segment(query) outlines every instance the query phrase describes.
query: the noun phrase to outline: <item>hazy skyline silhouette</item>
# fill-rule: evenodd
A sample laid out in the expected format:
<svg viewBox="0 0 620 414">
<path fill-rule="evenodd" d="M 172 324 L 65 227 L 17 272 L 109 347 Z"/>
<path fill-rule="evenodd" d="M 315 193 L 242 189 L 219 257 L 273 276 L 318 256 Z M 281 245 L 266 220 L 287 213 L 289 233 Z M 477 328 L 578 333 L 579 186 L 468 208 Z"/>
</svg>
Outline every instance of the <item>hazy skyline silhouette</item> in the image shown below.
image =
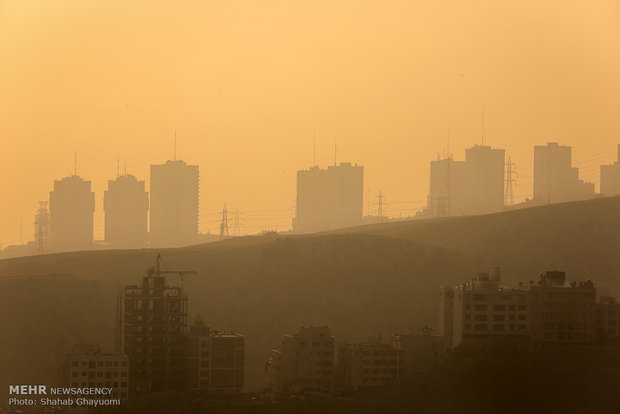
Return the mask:
<svg viewBox="0 0 620 414">
<path fill-rule="evenodd" d="M 515 193 L 518 202 L 532 195 L 533 146 L 553 141 L 572 146 L 574 166 L 588 166 L 579 176 L 598 185 L 598 166 L 615 160 L 620 131 L 620 3 L 608 1 L 492 2 L 373 2 L 343 1 L 326 3 L 202 2 L 128 4 L 122 1 L 50 2 L 0 0 L 0 172 L 5 178 L 0 181 L 0 242 L 3 246 L 20 241 L 20 220 L 25 241 L 33 239 L 33 218 L 40 200 L 47 200 L 54 181 L 73 174 L 75 149 L 78 153 L 79 175 L 90 181 L 96 198 L 94 238 L 103 239 L 103 194 L 109 180 L 116 178 L 117 158 L 127 158 L 127 172 L 149 183 L 149 167 L 173 158 L 174 130 L 178 136 L 177 158 L 201 167 L 200 231 L 217 232 L 222 202 L 243 211 L 256 211 L 244 217 L 254 225 L 291 227 L 296 171 L 313 165 L 314 130 L 316 134 L 316 162 L 322 167 L 333 164 L 335 140 L 338 144 L 338 160 L 364 165 L 364 214 L 380 189 L 388 198 L 389 215 L 410 214 L 425 205 L 429 187 L 429 162 L 445 151 L 450 134 L 450 151 L 459 159 L 464 149 L 482 141 L 482 108 L 485 112 L 485 144 L 506 149 L 520 172 Z"/>
</svg>

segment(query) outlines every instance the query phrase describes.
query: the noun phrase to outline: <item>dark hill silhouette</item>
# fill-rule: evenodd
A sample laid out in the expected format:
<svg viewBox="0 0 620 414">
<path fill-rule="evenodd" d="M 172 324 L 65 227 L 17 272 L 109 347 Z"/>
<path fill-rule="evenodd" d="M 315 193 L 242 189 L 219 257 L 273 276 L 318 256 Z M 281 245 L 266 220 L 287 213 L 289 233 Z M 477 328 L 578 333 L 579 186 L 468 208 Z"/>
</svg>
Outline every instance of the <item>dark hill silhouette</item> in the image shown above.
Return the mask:
<svg viewBox="0 0 620 414">
<path fill-rule="evenodd" d="M 424 324 L 436 327 L 438 286 L 442 284 L 457 284 L 468 280 L 475 272 L 501 266 L 508 284 L 535 279 L 540 272 L 550 269 L 566 270 L 570 279 L 592 278 L 603 294 L 620 293 L 619 273 L 620 269 L 620 197 L 512 211 L 493 215 L 372 225 L 316 235 L 280 236 L 274 234 L 225 240 L 220 242 L 175 249 L 150 250 L 86 251 L 0 260 L 0 331 L 4 333 L 0 348 L 0 390 L 6 390 L 8 383 L 47 383 L 54 379 L 58 362 L 74 343 L 100 343 L 106 348 L 113 350 L 115 300 L 117 291 L 125 285 L 137 283 L 160 251 L 163 257 L 162 268 L 195 269 L 200 275 L 185 277 L 183 284 L 189 295 L 190 321 L 197 312 L 215 329 L 240 331 L 246 335 L 247 389 L 257 389 L 264 380 L 263 367 L 271 349 L 278 346 L 283 334 L 296 331 L 299 325 L 330 325 L 337 340 L 358 340 L 368 335 L 380 333 L 384 335 L 416 328 Z M 171 277 L 170 283 L 180 283 L 179 278 Z"/>
</svg>

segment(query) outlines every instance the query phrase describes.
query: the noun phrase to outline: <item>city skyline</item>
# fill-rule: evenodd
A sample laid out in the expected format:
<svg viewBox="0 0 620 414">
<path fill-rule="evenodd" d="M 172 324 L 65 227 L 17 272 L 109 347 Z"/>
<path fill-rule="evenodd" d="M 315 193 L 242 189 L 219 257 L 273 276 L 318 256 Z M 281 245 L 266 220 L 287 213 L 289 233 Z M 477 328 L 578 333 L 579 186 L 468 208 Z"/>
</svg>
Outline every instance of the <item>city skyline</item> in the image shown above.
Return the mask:
<svg viewBox="0 0 620 414">
<path fill-rule="evenodd" d="M 182 5 L 130 6 L 123 2 L 95 2 L 98 12 L 71 2 L 56 1 L 54 6 L 25 1 L 2 3 L 0 11 L 0 137 L 3 146 L 0 174 L 20 178 L 0 181 L 0 193 L 10 195 L 12 201 L 0 203 L 0 242 L 3 246 L 33 239 L 32 218 L 39 200 L 44 200 L 53 180 L 73 172 L 74 150 L 78 151 L 79 175 L 92 182 L 96 197 L 94 238 L 103 239 L 103 190 L 117 169 L 117 158 L 127 159 L 127 171 L 149 184 L 148 165 L 173 158 L 173 136 L 177 130 L 177 158 L 202 167 L 200 231 L 218 233 L 221 204 L 246 212 L 246 233 L 269 228 L 288 229 L 294 209 L 296 171 L 315 164 L 332 165 L 336 143 L 338 160 L 365 165 L 364 214 L 380 189 L 387 197 L 387 215 L 412 214 L 425 205 L 429 179 L 428 161 L 448 151 L 456 154 L 484 140 L 486 145 L 505 149 L 519 171 L 515 202 L 531 196 L 532 146 L 553 142 L 572 146 L 575 167 L 587 166 L 579 178 L 598 182 L 599 165 L 614 162 L 620 129 L 620 56 L 620 31 L 616 19 L 620 6 L 612 2 L 564 2 L 503 4 L 481 1 L 474 4 L 393 2 L 385 5 L 344 1 L 329 6 L 306 3 L 291 5 L 246 2 L 221 5 L 186 2 Z M 528 36 L 521 36 L 523 26 L 528 28 Z"/>
</svg>

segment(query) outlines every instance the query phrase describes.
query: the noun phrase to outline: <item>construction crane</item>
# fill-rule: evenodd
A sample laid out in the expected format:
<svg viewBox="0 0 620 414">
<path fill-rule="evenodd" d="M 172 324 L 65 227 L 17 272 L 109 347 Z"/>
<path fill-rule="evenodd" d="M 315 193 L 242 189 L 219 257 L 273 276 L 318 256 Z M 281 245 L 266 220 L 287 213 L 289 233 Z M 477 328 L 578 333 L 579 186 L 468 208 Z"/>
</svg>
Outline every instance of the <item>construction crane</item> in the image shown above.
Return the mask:
<svg viewBox="0 0 620 414">
<path fill-rule="evenodd" d="M 183 281 L 183 276 L 186 274 L 190 274 L 197 275 L 197 271 L 193 270 L 161 270 L 161 254 L 158 254 L 156 260 L 156 268 L 148 268 L 148 275 L 151 276 L 155 275 L 156 276 L 160 276 L 163 274 L 177 274 L 180 276 L 181 284 Z"/>
</svg>

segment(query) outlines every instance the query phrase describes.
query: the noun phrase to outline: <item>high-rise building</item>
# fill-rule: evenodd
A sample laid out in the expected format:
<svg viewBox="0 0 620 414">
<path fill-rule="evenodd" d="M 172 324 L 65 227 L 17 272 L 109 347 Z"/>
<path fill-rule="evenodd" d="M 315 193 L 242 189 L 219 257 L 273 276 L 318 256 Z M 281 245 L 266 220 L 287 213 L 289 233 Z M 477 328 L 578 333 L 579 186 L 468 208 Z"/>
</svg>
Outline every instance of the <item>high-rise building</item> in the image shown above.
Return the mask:
<svg viewBox="0 0 620 414">
<path fill-rule="evenodd" d="M 93 216 L 95 208 L 95 196 L 91 189 L 91 182 L 84 180 L 76 174 L 59 180 L 54 180 L 54 190 L 50 192 L 49 210 L 50 218 L 50 249 L 59 251 L 87 249 L 93 246 Z"/>
<path fill-rule="evenodd" d="M 349 163 L 341 163 L 338 165 L 330 166 L 325 170 L 315 166 L 307 170 L 301 170 L 297 172 L 297 187 L 296 214 L 293 220 L 293 232 L 307 233 L 360 225 L 362 221 L 363 209 L 363 167 Z"/>
<path fill-rule="evenodd" d="M 620 302 L 616 301 L 616 298 L 612 296 L 602 296 L 596 305 L 595 324 L 597 341 L 605 343 L 613 343 L 620 344 Z"/>
<path fill-rule="evenodd" d="M 120 299 L 118 312 L 119 340 L 118 348 L 129 357 L 129 377 L 130 385 L 129 394 L 131 398 L 153 392 L 161 392 L 169 390 L 185 390 L 187 314 L 187 297 L 182 288 L 178 286 L 168 286 L 160 269 L 158 257 L 157 267 L 149 269 L 147 276 L 143 276 L 141 285 L 126 286 L 124 294 Z"/>
<path fill-rule="evenodd" d="M 329 327 L 302 327 L 299 332 L 292 335 L 286 335 L 279 349 L 273 351 L 269 364 L 270 383 L 273 390 L 277 393 L 295 393 L 303 391 L 309 391 L 332 392 L 334 377 L 335 342 Z"/>
<path fill-rule="evenodd" d="M 105 228 L 105 241 L 115 247 L 144 247 L 147 242 L 147 232 L 148 194 L 145 190 L 145 182 L 137 180 L 135 176 L 126 174 L 108 181 L 108 189 L 104 194 Z"/>
<path fill-rule="evenodd" d="M 479 145 L 473 147 L 465 150 L 465 155 L 469 178 L 468 203 L 467 210 L 469 214 L 484 214 L 502 211 L 504 206 L 504 183 L 505 149 L 494 149 L 489 146 Z"/>
<path fill-rule="evenodd" d="M 189 165 L 179 160 L 172 161 L 168 160 L 165 164 L 151 166 L 150 195 L 151 199 L 150 212 L 150 241 L 153 246 L 178 246 L 197 242 L 199 216 L 199 167 L 195 165 Z"/>
<path fill-rule="evenodd" d="M 618 156 L 617 161 L 612 164 L 606 165 L 601 165 L 600 170 L 600 191 L 601 195 L 606 196 L 616 196 L 620 195 L 620 143 L 618 146 Z"/>
<path fill-rule="evenodd" d="M 244 348 L 245 340 L 244 336 L 234 333 L 224 333 L 212 330 L 197 317 L 195 323 L 189 327 L 189 332 L 187 342 L 187 388 L 191 391 L 200 391 L 212 394 L 236 394 L 240 393 L 244 383 Z"/>
<path fill-rule="evenodd" d="M 434 217 L 481 214 L 492 213 L 502 211 L 504 206 L 504 165 L 505 149 L 495 149 L 489 146 L 476 145 L 465 150 L 465 161 L 455 161 L 451 155 L 445 158 L 431 161 L 430 172 L 430 186 L 427 209 L 427 214 Z"/>
<path fill-rule="evenodd" d="M 537 204 L 546 204 L 590 199 L 594 197 L 595 191 L 595 187 L 593 183 L 583 181 L 579 179 L 579 169 L 572 167 L 572 148 L 569 146 L 562 146 L 552 141 L 545 146 L 534 146 L 534 176 L 533 201 Z"/>
<path fill-rule="evenodd" d="M 430 172 L 430 188 L 428 202 L 428 206 L 431 216 L 436 217 L 440 217 L 467 214 L 469 181 L 467 175 L 467 163 L 464 161 L 456 161 L 450 156 L 446 158 L 431 161 Z"/>
</svg>

